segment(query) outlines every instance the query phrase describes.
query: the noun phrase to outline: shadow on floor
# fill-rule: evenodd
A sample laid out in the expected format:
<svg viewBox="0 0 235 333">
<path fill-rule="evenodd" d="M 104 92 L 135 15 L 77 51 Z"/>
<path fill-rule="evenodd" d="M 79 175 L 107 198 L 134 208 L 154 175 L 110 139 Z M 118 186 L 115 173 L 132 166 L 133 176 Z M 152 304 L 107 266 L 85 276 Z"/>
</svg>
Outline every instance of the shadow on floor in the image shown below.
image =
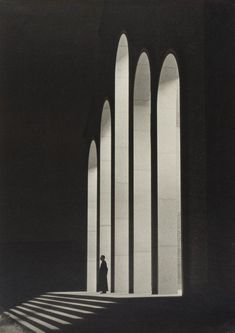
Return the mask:
<svg viewBox="0 0 235 333">
<path fill-rule="evenodd" d="M 3 315 L 4 320 L 0 324 L 0 332 L 18 333 L 18 331 L 6 330 L 6 326 L 11 324 L 21 332 L 47 333 L 55 331 L 69 333 L 89 333 L 93 332 L 132 333 L 142 332 L 155 333 L 235 333 L 235 323 L 231 322 L 231 314 L 221 311 L 212 311 L 205 305 L 193 303 L 180 297 L 158 298 L 149 297 L 143 298 L 124 298 L 112 297 L 108 295 L 90 295 L 82 293 L 46 293 L 18 305 L 5 311 Z"/>
</svg>

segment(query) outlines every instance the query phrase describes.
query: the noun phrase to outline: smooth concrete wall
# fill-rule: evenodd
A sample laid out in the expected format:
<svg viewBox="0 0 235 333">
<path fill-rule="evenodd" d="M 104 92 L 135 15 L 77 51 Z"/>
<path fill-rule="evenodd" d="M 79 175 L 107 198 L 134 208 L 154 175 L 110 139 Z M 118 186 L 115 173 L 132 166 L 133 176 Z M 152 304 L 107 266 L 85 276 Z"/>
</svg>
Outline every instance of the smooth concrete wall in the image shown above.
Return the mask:
<svg viewBox="0 0 235 333">
<path fill-rule="evenodd" d="M 151 293 L 151 147 L 150 124 L 151 103 L 150 82 L 150 67 L 148 58 L 146 53 L 142 53 L 139 59 L 136 70 L 134 90 L 134 171 L 133 169 L 134 177 L 134 293 Z"/>
<path fill-rule="evenodd" d="M 100 255 L 105 255 L 106 260 L 108 267 L 108 285 L 110 290 L 111 274 L 111 122 L 110 107 L 108 102 L 106 101 L 103 108 L 101 123 L 100 144 Z"/>
<path fill-rule="evenodd" d="M 87 255 L 87 291 L 96 291 L 97 285 L 97 154 L 96 145 L 93 140 L 90 147 L 89 155 L 88 170 L 88 222 Z"/>
<path fill-rule="evenodd" d="M 206 3 L 205 19 L 206 23 L 205 29 L 206 33 L 205 38 L 205 66 L 206 70 L 205 77 L 206 107 L 207 134 L 207 172 L 208 176 L 207 181 L 207 188 L 208 194 L 207 198 L 208 236 L 208 255 L 209 267 L 208 286 L 207 290 L 211 296 L 211 300 L 214 304 L 216 298 L 219 302 L 224 301 L 227 305 L 229 300 L 234 310 L 235 288 L 235 222 L 235 211 L 234 207 L 235 197 L 235 179 L 234 175 L 235 165 L 234 143 L 235 139 L 235 108 L 234 89 L 235 85 L 234 56 L 234 22 L 235 12 L 234 1 L 224 0 L 211 0 Z"/>
<path fill-rule="evenodd" d="M 157 115 L 157 138 L 158 160 L 158 248 L 159 270 L 159 294 L 174 294 L 181 290 L 181 225 L 180 174 L 180 131 L 179 88 L 179 75 L 176 61 L 173 55 L 169 54 L 166 58 L 162 67 L 158 92 Z"/>
<path fill-rule="evenodd" d="M 126 36 L 122 35 L 119 42 L 116 59 L 115 78 L 115 292 L 128 292 L 129 288 L 129 238 L 129 203 L 128 205 L 129 195 L 128 169 L 129 163 L 128 159 L 129 153 L 128 149 L 129 109 L 129 64 L 128 45 Z"/>
</svg>

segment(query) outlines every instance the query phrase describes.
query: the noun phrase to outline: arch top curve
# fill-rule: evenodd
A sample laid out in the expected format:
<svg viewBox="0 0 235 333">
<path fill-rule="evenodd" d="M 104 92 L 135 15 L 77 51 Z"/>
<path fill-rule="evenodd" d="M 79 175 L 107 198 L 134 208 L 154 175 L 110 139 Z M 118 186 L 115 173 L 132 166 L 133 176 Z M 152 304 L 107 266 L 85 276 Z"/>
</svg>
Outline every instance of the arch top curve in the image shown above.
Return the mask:
<svg viewBox="0 0 235 333">
<path fill-rule="evenodd" d="M 136 67 L 135 74 L 135 84 L 140 78 L 141 77 L 147 77 L 150 79 L 151 74 L 151 70 L 149 57 L 147 53 L 144 51 L 143 50 L 139 56 Z"/>
<path fill-rule="evenodd" d="M 89 152 L 88 163 L 88 167 L 89 169 L 96 168 L 97 166 L 97 147 L 95 141 L 96 140 L 92 140 L 90 144 Z"/>
<path fill-rule="evenodd" d="M 170 50 L 170 51 L 167 52 L 164 57 L 163 61 L 163 65 L 165 64 L 166 66 L 171 67 L 175 67 L 179 68 L 178 67 L 177 57 L 175 53 Z"/>
<path fill-rule="evenodd" d="M 119 37 L 118 42 L 118 48 L 121 47 L 128 47 L 129 43 L 128 42 L 128 37 L 126 32 L 122 32 Z"/>
<path fill-rule="evenodd" d="M 102 111 L 106 109 L 110 109 L 110 103 L 108 99 L 106 99 L 103 104 L 103 108 Z"/>
<path fill-rule="evenodd" d="M 166 81 L 169 80 L 179 79 L 179 68 L 178 64 L 177 59 L 174 53 L 170 52 L 168 53 L 167 53 L 162 63 L 160 75 L 160 80 Z M 170 76 L 169 74 L 170 72 Z"/>
<path fill-rule="evenodd" d="M 137 68 L 140 65 L 148 65 L 150 68 L 150 63 L 149 56 L 146 51 L 142 51 L 139 56 L 137 64 Z"/>
<path fill-rule="evenodd" d="M 102 113 L 101 118 L 101 126 L 100 124 L 101 137 L 111 137 L 111 111 L 110 104 L 108 100 L 106 100 L 103 105 Z"/>
<path fill-rule="evenodd" d="M 135 73 L 134 86 L 134 97 L 135 103 L 143 104 L 149 102 L 151 97 L 151 91 L 150 86 L 151 76 L 150 63 L 148 55 L 144 50 L 140 55 L 137 64 Z"/>
<path fill-rule="evenodd" d="M 129 63 L 129 48 L 127 35 L 124 33 L 122 33 L 119 39 L 117 48 L 116 53 L 116 62 L 115 66 L 116 70 L 116 73 L 119 73 L 122 68 L 124 68 L 127 70 Z"/>
</svg>

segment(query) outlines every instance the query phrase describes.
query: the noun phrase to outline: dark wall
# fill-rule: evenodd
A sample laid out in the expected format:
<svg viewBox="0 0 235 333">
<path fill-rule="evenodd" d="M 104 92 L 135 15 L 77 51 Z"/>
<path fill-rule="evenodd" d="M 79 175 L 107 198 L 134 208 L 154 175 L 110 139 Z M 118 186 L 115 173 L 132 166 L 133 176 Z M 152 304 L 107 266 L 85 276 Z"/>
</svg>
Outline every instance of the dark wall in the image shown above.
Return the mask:
<svg viewBox="0 0 235 333">
<path fill-rule="evenodd" d="M 84 175 L 86 171 L 86 140 L 84 135 L 88 114 L 92 106 L 94 64 L 97 32 L 101 7 L 89 3 L 74 1 L 60 1 L 56 3 L 47 0 L 43 4 L 39 1 L 1 1 L 0 7 L 1 25 L 1 87 L 1 173 L 1 241 L 65 240 L 78 240 L 85 218 L 85 203 L 86 199 L 84 194 L 86 181 Z"/>
<path fill-rule="evenodd" d="M 19 242 L 4 244 L 0 244 L 0 265 L 1 269 L 0 280 L 0 301 L 1 307 L 5 308 L 21 302 L 26 301 L 48 291 L 69 290 L 84 290 L 86 286 L 86 282 L 84 278 L 84 263 L 83 254 L 81 251 L 81 246 L 78 242 L 72 241 L 62 242 Z"/>
<path fill-rule="evenodd" d="M 86 234 L 87 158 L 90 141 L 94 138 L 99 142 L 99 129 L 102 107 L 105 100 L 109 98 L 113 114 L 115 59 L 119 37 L 123 31 L 127 34 L 130 53 L 130 122 L 133 116 L 132 98 L 135 69 L 140 54 L 144 49 L 148 53 L 151 67 L 152 103 L 152 182 L 156 185 L 156 105 L 158 81 L 162 64 L 167 53 L 174 52 L 178 61 L 181 87 L 182 171 L 182 200 L 184 283 L 185 295 L 202 294 L 218 272 L 215 262 L 216 240 L 221 230 L 213 227 L 213 206 L 221 207 L 220 216 L 224 213 L 225 206 L 218 205 L 219 200 L 214 201 L 215 180 L 219 174 L 222 180 L 222 159 L 217 163 L 212 163 L 218 156 L 214 143 L 219 127 L 219 120 L 222 113 L 222 103 L 210 121 L 210 117 L 214 110 L 213 89 L 219 90 L 229 72 L 220 71 L 220 80 L 214 80 L 214 68 L 222 62 L 223 54 L 216 55 L 216 36 L 213 29 L 211 6 L 202 0 L 192 1 L 184 0 L 150 1 L 83 1 L 69 0 L 25 1 L 13 0 L 0 2 L 0 99 L 1 103 L 0 112 L 0 220 L 2 251 L 1 265 L 4 269 L 1 278 L 3 282 L 2 303 L 8 304 L 24 298 L 34 293 L 54 289 L 67 290 L 85 288 L 86 272 Z M 233 131 L 228 115 L 232 116 L 231 99 L 227 100 L 229 94 L 224 86 L 223 99 L 227 104 L 224 121 L 223 140 L 232 145 Z M 219 246 L 226 247 L 227 271 L 233 273 L 231 262 L 233 248 L 224 245 L 226 237 L 231 237 L 231 233 L 224 234 Z M 219 36 L 223 49 L 230 41 L 226 32 L 230 30 L 229 22 Z M 156 188 L 153 186 L 153 220 L 157 221 Z M 130 220 L 133 221 L 133 197 L 130 193 Z M 232 230 L 232 212 L 227 219 L 228 230 Z M 17 280 L 27 280 L 20 293 Z M 233 201 L 232 188 L 227 177 L 230 192 L 229 203 Z M 228 148 L 223 156 L 231 162 Z M 209 209 L 210 228 L 207 227 L 207 209 Z M 224 21 L 228 14 L 224 10 L 220 15 Z M 230 124 L 231 130 L 227 136 L 226 126 Z M 58 282 L 52 287 L 53 276 Z M 207 197 L 207 178 L 209 174 L 209 184 Z M 130 144 L 130 162 L 133 148 Z M 220 225 L 218 214 L 216 224 Z M 37 258 L 38 268 L 33 259 Z M 222 280 L 217 280 L 217 285 L 221 284 Z"/>
<path fill-rule="evenodd" d="M 211 291 L 215 297 L 223 298 L 226 297 L 234 298 L 235 273 L 235 245 L 234 241 L 235 237 L 235 225 L 234 221 L 235 215 L 234 207 L 235 197 L 235 179 L 234 175 L 235 165 L 234 145 L 235 129 L 234 96 L 235 73 L 234 72 L 234 8 L 234 1 L 217 1 L 207 1 L 206 13 L 206 97 L 207 122 L 208 178 L 208 222 L 209 244 L 209 278 Z"/>
<path fill-rule="evenodd" d="M 93 84 L 95 68 L 95 57 L 97 46 L 97 34 L 102 4 L 98 5 L 88 1 L 37 1 L 12 1 L 0 1 L 0 42 L 1 46 L 0 59 L 0 197 L 1 283 L 0 301 L 4 306 L 39 292 L 53 289 L 64 290 L 85 288 L 86 256 L 86 203 L 87 139 L 85 135 L 88 114 L 93 110 Z"/>
</svg>

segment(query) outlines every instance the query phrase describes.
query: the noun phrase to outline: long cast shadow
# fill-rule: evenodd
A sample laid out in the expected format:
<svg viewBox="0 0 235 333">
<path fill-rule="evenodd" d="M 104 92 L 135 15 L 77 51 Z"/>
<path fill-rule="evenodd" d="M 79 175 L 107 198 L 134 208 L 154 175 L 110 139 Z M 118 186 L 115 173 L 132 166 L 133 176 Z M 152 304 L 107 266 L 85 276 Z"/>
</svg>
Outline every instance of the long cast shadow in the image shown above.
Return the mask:
<svg viewBox="0 0 235 333">
<path fill-rule="evenodd" d="M 225 313 L 221 312 L 212 311 L 208 305 L 199 301 L 191 300 L 180 297 L 142 297 L 138 298 L 128 297 L 124 298 L 120 297 L 112 297 L 112 295 L 93 295 L 81 293 L 57 293 L 53 292 L 40 295 L 16 306 L 5 312 L 5 315 L 17 322 L 28 332 L 41 333 L 57 332 L 74 333 L 80 332 L 85 333 L 102 333 L 106 332 L 119 333 L 136 333 L 140 332 L 157 333 L 224 333 L 232 332 L 231 316 Z"/>
</svg>

